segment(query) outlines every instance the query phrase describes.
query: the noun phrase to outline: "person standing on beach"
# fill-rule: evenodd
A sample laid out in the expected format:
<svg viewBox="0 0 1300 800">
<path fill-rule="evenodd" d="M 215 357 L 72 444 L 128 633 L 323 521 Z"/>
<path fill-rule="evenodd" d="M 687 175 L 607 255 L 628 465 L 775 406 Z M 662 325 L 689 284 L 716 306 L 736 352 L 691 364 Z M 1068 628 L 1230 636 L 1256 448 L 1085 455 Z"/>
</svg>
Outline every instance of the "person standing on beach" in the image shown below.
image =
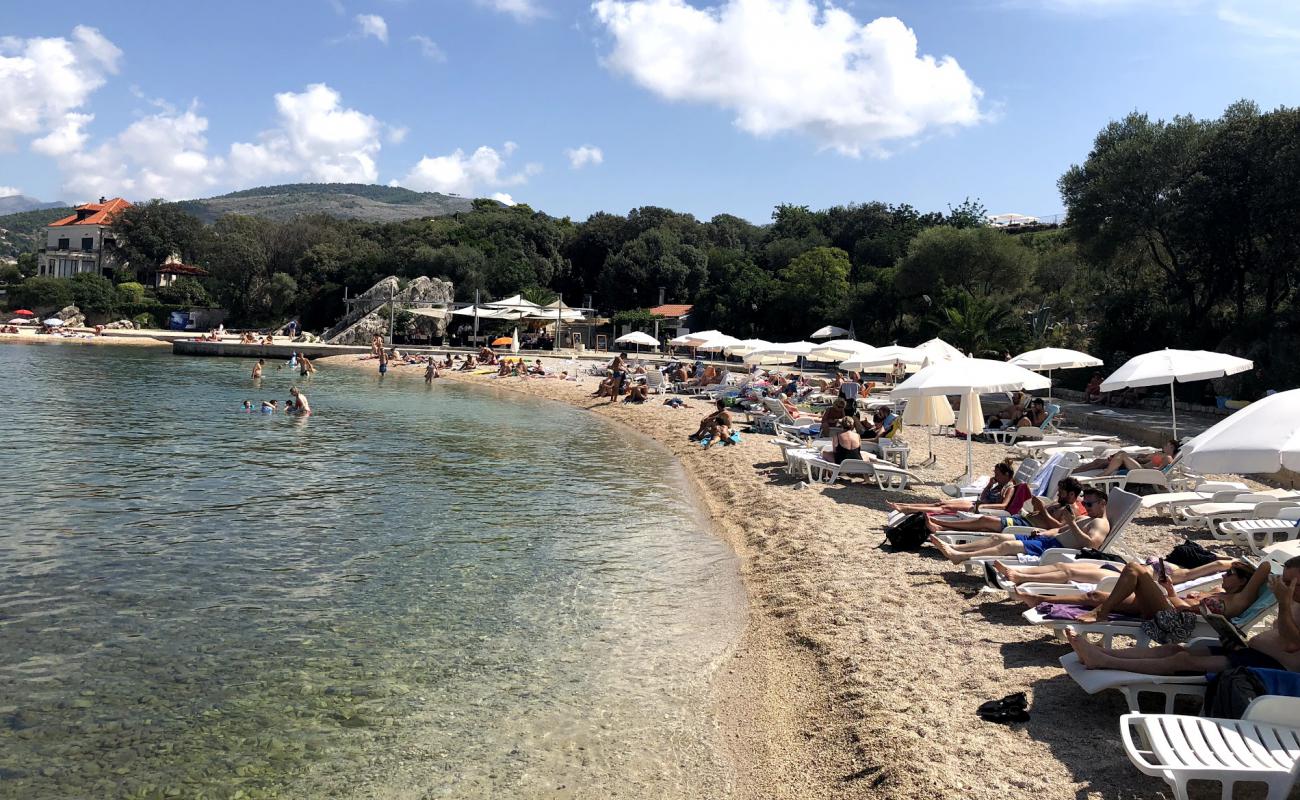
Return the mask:
<svg viewBox="0 0 1300 800">
<path fill-rule="evenodd" d="M 251 377 L 255 380 L 261 379 L 263 375 L 264 365 L 264 359 L 259 358 L 253 368 Z"/>
<path fill-rule="evenodd" d="M 431 357 L 427 365 L 425 373 L 425 380 L 426 384 L 431 384 L 434 378 L 440 377 L 439 371 L 435 362 L 432 357 Z"/>
</svg>

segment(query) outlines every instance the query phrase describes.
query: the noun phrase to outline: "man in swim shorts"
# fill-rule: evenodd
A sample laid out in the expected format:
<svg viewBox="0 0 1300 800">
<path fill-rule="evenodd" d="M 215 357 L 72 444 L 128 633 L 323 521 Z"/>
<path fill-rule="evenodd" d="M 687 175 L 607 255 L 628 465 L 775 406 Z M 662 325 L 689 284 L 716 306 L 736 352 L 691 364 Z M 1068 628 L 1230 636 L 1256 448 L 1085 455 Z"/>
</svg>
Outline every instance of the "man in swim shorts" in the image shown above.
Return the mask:
<svg viewBox="0 0 1300 800">
<path fill-rule="evenodd" d="M 1004 516 L 994 515 L 983 515 L 970 519 L 950 519 L 942 517 L 932 517 L 934 528 L 945 531 L 998 533 L 1011 526 L 1036 528 L 1045 530 L 1058 528 L 1066 523 L 1067 514 L 1078 517 L 1082 508 L 1078 503 L 1083 488 L 1077 479 L 1066 477 L 1059 482 L 1057 489 L 1057 502 L 1046 506 L 1039 497 L 1031 497 L 1028 502 L 1030 507 L 1015 515 Z"/>
<path fill-rule="evenodd" d="M 1062 525 L 1054 529 L 1036 530 L 1031 534 L 997 533 L 968 544 L 948 545 L 932 533 L 930 543 L 953 563 L 961 563 L 973 558 L 1017 555 L 1021 553 L 1040 556 L 1048 549 L 1098 547 L 1105 539 L 1111 528 L 1106 518 L 1107 497 L 1099 489 L 1089 488 L 1083 492 L 1081 500 L 1086 515 L 1082 520 L 1075 518 L 1072 510 Z"/>
</svg>

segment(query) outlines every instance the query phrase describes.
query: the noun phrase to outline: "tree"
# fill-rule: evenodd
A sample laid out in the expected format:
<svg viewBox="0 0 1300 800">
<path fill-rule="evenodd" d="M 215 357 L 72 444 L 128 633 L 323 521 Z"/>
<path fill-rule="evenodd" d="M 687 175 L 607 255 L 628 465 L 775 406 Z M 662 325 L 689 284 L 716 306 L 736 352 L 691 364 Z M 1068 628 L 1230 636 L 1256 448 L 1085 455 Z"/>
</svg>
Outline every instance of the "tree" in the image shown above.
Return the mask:
<svg viewBox="0 0 1300 800">
<path fill-rule="evenodd" d="M 989 227 L 959 228 L 941 226 L 924 230 L 911 242 L 906 256 L 899 262 L 896 277 L 896 287 L 904 296 L 939 295 L 949 288 L 959 289 L 971 295 L 986 296 L 994 294 L 1020 295 L 1024 290 L 1035 266 L 1033 253 L 1004 232 Z"/>
<path fill-rule="evenodd" d="M 118 298 L 118 302 L 123 305 L 130 305 L 143 303 L 145 299 L 146 293 L 145 287 L 141 284 L 137 282 L 126 282 L 116 285 L 116 291 Z"/>
<path fill-rule="evenodd" d="M 181 276 L 167 286 L 159 287 L 156 291 L 157 298 L 163 303 L 196 307 L 207 307 L 212 305 L 212 300 L 209 294 L 202 284 L 194 278 L 187 276 Z"/>
<path fill-rule="evenodd" d="M 267 287 L 267 305 L 270 312 L 277 316 L 283 315 L 290 310 L 297 298 L 298 289 L 297 282 L 288 274 L 281 272 L 277 272 L 271 275 Z"/>
<path fill-rule="evenodd" d="M 816 328 L 826 324 L 843 321 L 849 297 L 849 281 L 850 262 L 847 253 L 837 248 L 819 247 L 808 251 L 795 258 L 779 274 L 777 309 L 781 316 L 781 327 L 787 334 L 797 337 L 806 336 Z"/>
<path fill-rule="evenodd" d="M 942 309 L 943 319 L 942 336 L 956 347 L 976 356 L 1000 354 L 1005 351 L 1017 351 L 1026 334 L 1008 306 L 1001 301 L 959 292 L 955 297 L 953 304 Z"/>
<path fill-rule="evenodd" d="M 118 297 L 113 283 L 100 275 L 92 273 L 78 273 L 69 279 L 74 304 L 83 312 L 109 314 L 116 308 Z"/>
<path fill-rule="evenodd" d="M 214 226 L 206 260 L 218 298 L 237 320 L 248 322 L 266 322 L 270 311 L 267 290 L 268 276 L 268 253 L 263 237 L 268 222 L 256 218 L 236 215 L 228 215 L 218 220 Z"/>
<path fill-rule="evenodd" d="M 37 254 L 29 252 L 25 252 L 18 255 L 16 261 L 16 265 L 20 273 L 23 278 L 35 276 L 37 273 L 39 264 Z"/>
<path fill-rule="evenodd" d="M 71 283 L 69 279 L 38 276 L 27 278 L 20 284 L 10 290 L 10 299 L 15 307 L 24 307 L 38 311 L 59 310 L 74 303 Z"/>
<path fill-rule="evenodd" d="M 113 220 L 112 229 L 119 257 L 125 262 L 123 273 L 128 275 L 155 268 L 173 254 L 188 262 L 195 259 L 203 247 L 204 230 L 200 220 L 182 210 L 179 206 L 158 200 L 152 200 L 146 203 L 136 204 L 117 214 Z"/>
<path fill-rule="evenodd" d="M 0 266 L 0 284 L 11 284 L 18 283 L 22 280 L 23 275 L 19 267 L 15 264 L 4 264 Z"/>
</svg>

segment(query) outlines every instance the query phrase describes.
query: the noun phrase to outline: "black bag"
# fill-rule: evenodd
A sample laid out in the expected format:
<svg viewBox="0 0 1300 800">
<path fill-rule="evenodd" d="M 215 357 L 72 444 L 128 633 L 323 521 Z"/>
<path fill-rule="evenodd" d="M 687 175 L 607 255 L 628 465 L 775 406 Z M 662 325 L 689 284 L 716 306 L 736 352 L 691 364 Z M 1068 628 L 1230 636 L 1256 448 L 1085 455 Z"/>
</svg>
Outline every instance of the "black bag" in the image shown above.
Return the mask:
<svg viewBox="0 0 1300 800">
<path fill-rule="evenodd" d="M 1208 685 L 1202 712 L 1202 716 L 1209 718 L 1232 719 L 1240 719 L 1251 702 L 1266 691 L 1263 682 L 1249 667 L 1232 667 L 1218 674 Z"/>
<path fill-rule="evenodd" d="M 1186 569 L 1192 569 L 1216 561 L 1217 557 L 1210 551 L 1198 543 L 1188 539 L 1173 548 L 1164 560 Z"/>
<path fill-rule="evenodd" d="M 1103 560 L 1121 563 L 1125 562 L 1124 557 L 1090 548 L 1081 548 L 1078 554 L 1078 558 L 1082 559 Z"/>
<path fill-rule="evenodd" d="M 884 533 L 889 544 L 896 550 L 918 550 L 928 538 L 930 532 L 926 524 L 926 514 L 918 512 L 908 514 L 893 525 L 885 526 Z"/>
</svg>

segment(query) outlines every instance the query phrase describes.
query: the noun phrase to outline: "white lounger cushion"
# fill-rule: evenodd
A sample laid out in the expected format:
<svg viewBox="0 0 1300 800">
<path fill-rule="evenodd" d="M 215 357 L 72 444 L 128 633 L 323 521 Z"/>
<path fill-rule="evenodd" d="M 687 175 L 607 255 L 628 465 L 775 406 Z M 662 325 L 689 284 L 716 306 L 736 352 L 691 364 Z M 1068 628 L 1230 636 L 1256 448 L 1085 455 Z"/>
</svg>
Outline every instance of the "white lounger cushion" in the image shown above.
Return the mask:
<svg viewBox="0 0 1300 800">
<path fill-rule="evenodd" d="M 1207 681 L 1204 675 L 1176 676 L 1158 676 L 1120 670 L 1086 668 L 1073 651 L 1058 659 L 1066 672 L 1084 691 L 1091 695 L 1112 689 L 1121 692 L 1125 698 L 1131 711 L 1136 712 L 1141 711 L 1138 702 L 1141 693 L 1158 693 L 1165 696 L 1165 712 L 1171 712 L 1176 696 L 1204 696 Z"/>
</svg>

